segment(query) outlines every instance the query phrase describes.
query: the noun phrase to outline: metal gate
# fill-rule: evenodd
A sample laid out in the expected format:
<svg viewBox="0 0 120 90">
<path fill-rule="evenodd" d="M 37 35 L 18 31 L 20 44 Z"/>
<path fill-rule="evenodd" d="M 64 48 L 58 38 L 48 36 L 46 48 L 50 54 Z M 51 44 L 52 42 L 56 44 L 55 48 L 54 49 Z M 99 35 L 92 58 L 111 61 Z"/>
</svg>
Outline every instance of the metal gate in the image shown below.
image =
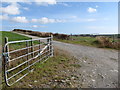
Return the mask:
<svg viewBox="0 0 120 90">
<path fill-rule="evenodd" d="M 33 71 L 34 69 L 35 64 L 38 62 L 42 62 L 46 61 L 49 57 L 53 56 L 53 47 L 52 42 L 53 38 L 51 35 L 51 37 L 35 39 L 27 40 L 16 41 L 12 41 L 8 42 L 8 38 L 5 39 L 5 44 L 3 53 L 4 63 L 3 61 L 4 69 L 4 74 L 5 82 L 7 86 L 10 86 L 14 84 L 23 78 L 27 75 L 28 75 L 28 73 Z"/>
</svg>

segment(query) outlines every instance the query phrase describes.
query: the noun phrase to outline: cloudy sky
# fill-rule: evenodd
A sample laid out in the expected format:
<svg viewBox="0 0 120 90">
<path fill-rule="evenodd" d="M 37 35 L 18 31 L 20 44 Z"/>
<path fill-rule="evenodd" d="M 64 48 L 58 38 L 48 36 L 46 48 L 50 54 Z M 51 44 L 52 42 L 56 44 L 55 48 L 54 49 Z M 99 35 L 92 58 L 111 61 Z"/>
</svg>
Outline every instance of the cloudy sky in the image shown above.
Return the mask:
<svg viewBox="0 0 120 90">
<path fill-rule="evenodd" d="M 14 2 L 2 2 L 0 8 L 0 13 L 1 11 L 0 18 L 2 25 L 2 30 L 12 30 L 15 28 L 31 30 L 45 32 L 64 33 L 71 34 L 71 33 L 76 34 L 80 34 L 91 33 L 89 34 L 96 33 L 118 33 L 118 3 L 116 2 L 72 2 L 57 2 L 54 0 L 46 0 L 46 2 L 43 0 L 35 0 L 32 2 L 24 2 L 26 0 L 21 0 L 22 2 L 16 2 L 19 0 L 14 0 Z M 4 0 L 2 1 L 6 1 L 8 0 Z"/>
</svg>

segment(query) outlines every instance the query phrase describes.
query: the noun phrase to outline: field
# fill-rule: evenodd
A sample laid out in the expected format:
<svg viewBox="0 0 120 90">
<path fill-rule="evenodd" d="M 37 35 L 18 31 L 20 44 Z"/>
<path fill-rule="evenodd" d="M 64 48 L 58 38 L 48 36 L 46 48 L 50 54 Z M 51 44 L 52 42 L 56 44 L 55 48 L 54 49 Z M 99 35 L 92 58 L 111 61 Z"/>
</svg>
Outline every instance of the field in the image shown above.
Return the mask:
<svg viewBox="0 0 120 90">
<path fill-rule="evenodd" d="M 25 36 L 19 35 L 15 33 L 4 31 L 0 31 L 0 35 L 3 37 L 0 38 L 0 42 L 1 40 L 3 43 L 1 44 L 4 44 L 4 42 L 5 37 L 8 37 L 8 41 L 15 41 L 22 40 L 26 40 L 31 39 Z"/>
<path fill-rule="evenodd" d="M 81 37 L 77 36 L 79 37 L 71 36 L 70 38 L 72 39 L 68 40 L 56 39 L 55 40 L 61 41 L 67 43 L 78 44 L 90 46 L 97 46 L 96 42 L 95 44 L 94 42 L 97 40 L 93 37 Z"/>
<path fill-rule="evenodd" d="M 68 69 L 70 70 L 76 68 L 74 67 L 79 67 L 79 65 L 75 64 L 75 58 L 68 56 L 66 52 L 62 50 L 58 49 L 55 49 L 54 57 L 51 58 L 46 61 L 47 62 L 42 63 L 38 63 L 33 67 L 35 68 L 34 72 L 31 73 L 19 82 L 14 85 L 11 87 L 9 88 L 30 88 L 37 87 L 35 88 L 48 87 L 57 88 L 62 86 L 63 87 L 68 87 L 68 88 L 72 87 L 70 83 L 73 81 L 71 81 L 67 82 L 62 85 L 63 83 L 62 81 L 66 79 L 67 77 L 69 78 L 71 78 L 67 76 L 62 73 L 62 71 L 65 72 L 66 70 L 66 73 Z M 2 33 L 2 39 L 0 39 L 4 41 L 4 38 L 7 37 L 9 38 L 9 42 L 10 41 L 25 40 L 30 39 L 30 38 L 20 35 L 10 32 L 4 32 L 6 31 L 0 32 L 1 33 Z M 15 49 L 18 48 L 16 49 L 23 47 L 23 45 L 21 45 L 15 44 L 13 48 L 13 46 L 9 48 Z M 8 89 L 8 88 L 5 84 L 3 79 L 2 81 L 3 89 Z M 50 83 L 51 81 L 51 84 L 48 85 L 48 83 Z M 62 82 L 61 83 L 61 84 L 58 83 Z"/>
<path fill-rule="evenodd" d="M 107 37 L 102 36 L 105 38 L 101 38 L 98 40 L 97 37 L 92 37 L 86 36 L 82 37 L 84 36 L 72 36 L 68 37 L 71 38 L 67 40 L 59 39 L 55 39 L 55 40 L 67 43 L 76 44 L 80 45 L 91 46 L 101 48 L 109 48 L 110 50 L 110 48 L 114 49 L 118 49 L 120 48 L 116 46 L 120 46 L 118 45 L 120 44 L 118 39 L 116 38 L 114 38 L 114 39 L 110 37 L 111 38 Z M 99 41 L 101 40 L 100 39 L 105 39 L 103 40 Z M 105 44 L 107 46 L 104 46 Z M 103 43 L 104 45 L 102 45 Z"/>
</svg>

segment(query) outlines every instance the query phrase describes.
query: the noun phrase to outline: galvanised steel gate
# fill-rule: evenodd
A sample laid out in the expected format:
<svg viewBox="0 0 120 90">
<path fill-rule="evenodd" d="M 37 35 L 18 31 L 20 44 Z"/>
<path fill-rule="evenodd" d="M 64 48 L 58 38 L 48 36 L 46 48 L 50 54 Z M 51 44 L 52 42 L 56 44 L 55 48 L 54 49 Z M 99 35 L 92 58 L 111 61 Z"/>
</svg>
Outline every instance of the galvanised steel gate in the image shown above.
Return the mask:
<svg viewBox="0 0 120 90">
<path fill-rule="evenodd" d="M 8 38 L 5 39 L 5 44 L 3 53 L 4 63 L 3 61 L 4 69 L 4 74 L 5 82 L 7 86 L 10 86 L 17 82 L 23 78 L 27 75 L 28 75 L 28 73 L 33 71 L 34 69 L 34 65 L 38 62 L 42 62 L 46 61 L 49 57 L 53 56 L 53 47 L 52 42 L 53 38 L 51 35 L 51 37 L 35 39 L 27 40 L 16 41 L 12 41 L 8 42 Z"/>
</svg>

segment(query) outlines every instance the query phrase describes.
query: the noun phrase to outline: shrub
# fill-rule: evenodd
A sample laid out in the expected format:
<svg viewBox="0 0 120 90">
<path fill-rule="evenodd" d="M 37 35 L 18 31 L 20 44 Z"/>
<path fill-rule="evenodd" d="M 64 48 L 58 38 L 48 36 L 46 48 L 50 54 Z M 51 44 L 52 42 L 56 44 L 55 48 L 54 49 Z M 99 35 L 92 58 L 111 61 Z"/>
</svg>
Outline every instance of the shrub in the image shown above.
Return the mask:
<svg viewBox="0 0 120 90">
<path fill-rule="evenodd" d="M 67 40 L 70 38 L 70 35 L 62 34 L 54 33 L 56 34 L 53 34 L 54 37 L 58 39 Z"/>
</svg>

